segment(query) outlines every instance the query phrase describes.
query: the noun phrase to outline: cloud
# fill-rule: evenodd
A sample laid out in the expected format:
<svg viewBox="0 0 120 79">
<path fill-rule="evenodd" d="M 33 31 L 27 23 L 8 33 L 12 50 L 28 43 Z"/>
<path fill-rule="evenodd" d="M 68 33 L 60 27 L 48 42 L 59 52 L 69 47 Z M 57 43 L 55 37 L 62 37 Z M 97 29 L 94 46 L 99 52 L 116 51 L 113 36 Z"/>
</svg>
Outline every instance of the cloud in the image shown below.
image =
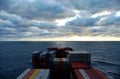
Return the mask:
<svg viewBox="0 0 120 79">
<path fill-rule="evenodd" d="M 1 24 L 4 26 L 9 26 L 14 27 L 15 25 L 19 26 L 17 25 L 23 24 L 21 23 L 22 19 L 20 16 L 14 14 L 10 14 L 5 11 L 1 10 L 3 11 L 0 11 L 0 16 Z"/>
<path fill-rule="evenodd" d="M 2 3 L 7 4 L 5 5 L 1 5 L 1 7 L 5 7 L 7 8 L 0 8 L 6 10 L 10 13 L 14 14 L 19 15 L 22 17 L 29 19 L 33 19 L 46 20 L 45 18 L 50 19 L 57 17 L 64 17 L 64 15 L 68 16 L 68 15 L 72 16 L 70 15 L 74 15 L 69 13 L 71 13 L 70 10 L 68 10 L 61 4 L 55 0 L 48 0 L 50 1 L 46 0 L 32 0 L 34 1 L 27 0 L 23 0 L 17 1 L 19 0 L 15 1 L 17 0 L 8 0 L 8 2 L 6 1 L 2 1 Z M 8 9 L 7 6 L 6 5 L 9 4 L 9 5 Z"/>
<path fill-rule="evenodd" d="M 23 38 L 27 37 L 25 38 L 32 37 L 41 37 L 51 35 L 53 34 L 52 30 L 57 29 L 57 26 L 55 26 L 55 23 L 47 21 L 45 21 L 31 20 L 24 18 L 23 18 L 18 15 L 13 14 L 3 11 L 1 11 L 0 14 L 0 35 L 1 37 L 12 38 L 21 38 L 25 37 Z"/>
<path fill-rule="evenodd" d="M 106 16 L 111 14 L 111 12 L 109 11 L 101 11 L 103 12 L 99 12 L 92 15 L 91 17 L 96 18 L 97 17 L 101 17 Z"/>
<path fill-rule="evenodd" d="M 112 1 L 104 0 L 75 0 L 77 1 L 71 0 L 1 0 L 0 3 L 0 39 L 16 39 L 35 38 L 41 38 L 39 39 L 46 38 L 51 38 L 68 37 L 66 38 L 73 36 L 71 37 L 78 36 L 89 36 L 93 37 L 97 36 L 101 36 L 106 37 L 104 36 L 120 37 L 119 35 L 120 33 L 119 27 L 120 23 L 120 9 L 119 0 L 110 0 Z"/>
<path fill-rule="evenodd" d="M 112 1 L 104 0 L 86 0 L 88 1 L 84 0 L 75 0 L 77 1 L 71 0 L 59 0 L 59 2 L 63 4 L 65 6 L 73 9 L 82 10 L 86 10 L 92 12 L 90 13 L 94 13 L 105 10 L 119 10 L 120 8 L 119 2 L 120 2 L 119 0 L 110 0 Z"/>
<path fill-rule="evenodd" d="M 95 24 L 99 19 L 100 18 L 90 18 L 92 17 L 88 18 L 76 17 L 74 20 L 70 21 L 67 23 L 66 24 L 66 25 L 75 26 L 80 26 L 84 27 L 85 26 L 94 26 Z"/>
<path fill-rule="evenodd" d="M 87 13 L 85 13 L 89 15 L 88 17 L 86 14 L 86 16 L 82 14 L 79 12 L 77 16 L 73 17 L 75 18 L 71 20 L 66 23 L 66 25 L 73 26 L 85 27 L 88 26 L 105 26 L 116 25 L 120 25 L 120 15 L 119 11 L 114 12 L 106 11 L 101 11 L 103 12 L 94 13 L 96 14 Z"/>
<path fill-rule="evenodd" d="M 56 24 L 55 23 L 47 21 L 39 21 L 35 20 L 31 20 L 29 21 L 28 22 L 29 27 L 30 26 L 34 26 L 38 27 L 42 29 L 54 29 L 58 27 L 54 25 Z"/>
<path fill-rule="evenodd" d="M 15 25 L 13 24 L 9 21 L 5 21 L 0 19 L 0 26 L 3 27 L 9 27 L 10 26 L 11 27 Z"/>
<path fill-rule="evenodd" d="M 8 9 L 10 6 L 11 1 L 9 0 L 0 0 L 0 10 L 4 9 Z"/>
<path fill-rule="evenodd" d="M 113 16 L 109 16 L 105 18 L 105 19 L 101 21 L 100 25 L 107 25 L 105 26 L 112 25 L 120 25 L 120 17 L 118 17 L 111 15 Z"/>
</svg>

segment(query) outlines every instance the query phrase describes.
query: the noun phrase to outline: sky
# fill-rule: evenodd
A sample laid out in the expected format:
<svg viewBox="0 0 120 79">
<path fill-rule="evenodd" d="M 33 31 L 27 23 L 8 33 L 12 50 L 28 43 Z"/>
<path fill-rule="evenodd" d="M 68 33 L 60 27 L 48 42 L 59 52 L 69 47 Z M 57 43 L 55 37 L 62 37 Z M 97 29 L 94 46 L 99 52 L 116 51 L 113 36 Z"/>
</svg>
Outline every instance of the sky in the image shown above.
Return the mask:
<svg viewBox="0 0 120 79">
<path fill-rule="evenodd" d="M 0 0 L 0 41 L 120 41 L 120 0 Z"/>
</svg>

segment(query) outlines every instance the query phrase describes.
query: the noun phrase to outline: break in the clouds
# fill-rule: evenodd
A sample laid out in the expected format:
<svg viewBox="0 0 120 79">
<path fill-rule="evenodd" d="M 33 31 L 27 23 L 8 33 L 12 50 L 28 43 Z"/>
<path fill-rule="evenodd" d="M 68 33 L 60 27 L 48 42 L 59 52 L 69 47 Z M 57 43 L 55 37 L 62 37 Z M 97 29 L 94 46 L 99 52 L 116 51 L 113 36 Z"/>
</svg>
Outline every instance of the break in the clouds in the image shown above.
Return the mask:
<svg viewBox="0 0 120 79">
<path fill-rule="evenodd" d="M 84 37 L 82 36 L 97 37 L 115 37 L 120 38 L 120 1 L 118 0 L 75 0 L 77 1 L 71 0 L 0 0 L 0 40 L 15 40 L 33 39 L 45 39 L 52 38 L 50 39 L 57 38 L 67 38 L 75 36 Z"/>
</svg>

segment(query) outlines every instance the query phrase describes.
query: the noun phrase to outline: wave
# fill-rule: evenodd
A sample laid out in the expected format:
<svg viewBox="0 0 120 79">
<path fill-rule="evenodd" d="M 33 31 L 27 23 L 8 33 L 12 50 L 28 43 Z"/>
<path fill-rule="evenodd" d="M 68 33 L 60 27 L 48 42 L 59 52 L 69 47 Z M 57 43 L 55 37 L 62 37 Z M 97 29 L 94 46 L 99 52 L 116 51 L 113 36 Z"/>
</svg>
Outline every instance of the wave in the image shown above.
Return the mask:
<svg viewBox="0 0 120 79">
<path fill-rule="evenodd" d="M 120 67 L 120 64 L 119 64 L 112 62 L 99 60 L 96 60 L 91 62 L 96 62 L 102 64 L 112 66 L 110 65 Z"/>
</svg>

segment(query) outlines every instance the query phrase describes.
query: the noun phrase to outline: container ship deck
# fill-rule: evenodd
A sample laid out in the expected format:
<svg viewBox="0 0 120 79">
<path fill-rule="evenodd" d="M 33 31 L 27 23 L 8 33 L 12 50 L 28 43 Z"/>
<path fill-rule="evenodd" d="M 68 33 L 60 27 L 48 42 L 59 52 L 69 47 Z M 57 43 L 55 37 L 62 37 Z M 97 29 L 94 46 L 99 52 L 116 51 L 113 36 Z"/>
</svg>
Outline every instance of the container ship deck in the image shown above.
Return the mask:
<svg viewBox="0 0 120 79">
<path fill-rule="evenodd" d="M 41 51 L 43 52 L 37 51 L 33 53 L 32 54 L 32 68 L 29 68 L 27 69 L 16 78 L 17 79 L 108 79 L 102 72 L 96 69 L 91 66 L 91 58 L 90 60 L 91 54 L 85 51 L 75 51 L 71 48 L 67 47 L 63 48 L 48 48 L 47 51 Z"/>
</svg>

